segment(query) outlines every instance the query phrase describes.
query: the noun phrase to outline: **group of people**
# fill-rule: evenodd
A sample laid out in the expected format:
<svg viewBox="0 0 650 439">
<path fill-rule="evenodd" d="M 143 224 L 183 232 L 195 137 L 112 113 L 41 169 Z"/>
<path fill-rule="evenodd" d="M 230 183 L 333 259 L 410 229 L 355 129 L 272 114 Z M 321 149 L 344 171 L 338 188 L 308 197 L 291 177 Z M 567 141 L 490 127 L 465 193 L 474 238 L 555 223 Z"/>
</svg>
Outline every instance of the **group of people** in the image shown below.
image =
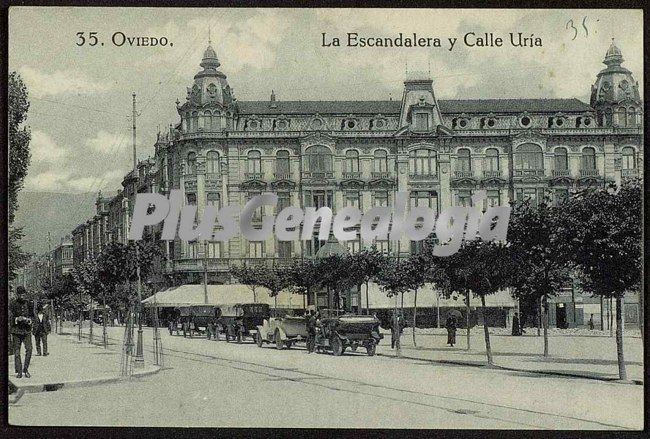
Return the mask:
<svg viewBox="0 0 650 439">
<path fill-rule="evenodd" d="M 16 290 L 16 295 L 14 300 L 10 303 L 9 312 L 9 321 L 12 351 L 13 350 L 16 378 L 30 378 L 29 367 L 32 354 L 32 334 L 34 337 L 37 351 L 36 356 L 49 356 L 48 350 L 47 337 L 51 330 L 50 319 L 48 313 L 44 312 L 43 306 L 39 304 L 35 311 L 26 297 L 26 290 L 20 285 Z M 21 356 L 21 349 L 24 344 L 25 351 L 25 356 L 23 364 Z"/>
</svg>

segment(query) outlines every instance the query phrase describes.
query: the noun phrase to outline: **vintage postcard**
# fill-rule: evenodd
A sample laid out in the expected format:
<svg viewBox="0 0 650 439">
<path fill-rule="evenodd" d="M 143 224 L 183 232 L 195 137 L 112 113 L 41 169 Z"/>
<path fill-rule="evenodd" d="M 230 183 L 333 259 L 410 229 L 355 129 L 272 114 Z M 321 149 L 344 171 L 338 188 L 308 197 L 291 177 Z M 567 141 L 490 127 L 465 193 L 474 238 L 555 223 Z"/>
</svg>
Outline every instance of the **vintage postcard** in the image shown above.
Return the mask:
<svg viewBox="0 0 650 439">
<path fill-rule="evenodd" d="M 385 9 L 41 7 L 10 7 L 8 27 L 8 375 L 8 423 L 16 427 L 105 426 L 140 427 L 589 430 L 639 431 L 644 428 L 644 316 L 642 188 L 644 177 L 644 27 L 641 9 Z"/>
</svg>

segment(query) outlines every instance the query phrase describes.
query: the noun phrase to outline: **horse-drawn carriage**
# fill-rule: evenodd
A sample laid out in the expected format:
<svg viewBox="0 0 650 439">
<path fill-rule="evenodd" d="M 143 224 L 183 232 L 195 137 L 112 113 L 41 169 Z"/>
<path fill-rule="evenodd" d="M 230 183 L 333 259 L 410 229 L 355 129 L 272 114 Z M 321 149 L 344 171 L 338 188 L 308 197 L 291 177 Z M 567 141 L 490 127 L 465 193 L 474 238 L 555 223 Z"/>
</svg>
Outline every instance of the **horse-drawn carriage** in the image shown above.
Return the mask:
<svg viewBox="0 0 650 439">
<path fill-rule="evenodd" d="M 348 346 L 354 353 L 360 345 L 365 347 L 368 355 L 373 356 L 376 350 L 376 346 L 383 337 L 379 331 L 379 320 L 373 316 L 363 315 L 345 314 L 340 316 L 336 316 L 326 317 L 320 320 L 320 324 L 316 326 L 315 346 L 316 352 L 325 352 L 329 351 L 336 356 L 341 356 Z"/>
<path fill-rule="evenodd" d="M 251 303 L 242 304 L 220 305 L 221 314 L 217 321 L 218 328 L 216 333 L 221 332 L 225 334 L 226 341 L 235 340 L 240 344 L 247 336 L 254 339 L 258 330 L 258 326 L 263 325 L 264 320 L 270 318 L 270 309 L 269 304 Z"/>
</svg>

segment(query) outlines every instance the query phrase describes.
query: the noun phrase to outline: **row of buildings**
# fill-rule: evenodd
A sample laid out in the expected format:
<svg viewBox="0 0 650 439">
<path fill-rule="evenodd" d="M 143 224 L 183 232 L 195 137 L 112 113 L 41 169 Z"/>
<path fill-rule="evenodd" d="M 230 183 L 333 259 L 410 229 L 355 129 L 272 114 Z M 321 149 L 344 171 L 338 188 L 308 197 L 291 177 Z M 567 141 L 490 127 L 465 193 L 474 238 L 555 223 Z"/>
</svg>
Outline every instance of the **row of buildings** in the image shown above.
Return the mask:
<svg viewBox="0 0 650 439">
<path fill-rule="evenodd" d="M 428 75 L 413 72 L 405 79 L 402 100 L 366 101 L 282 101 L 271 91 L 270 99 L 258 101 L 237 101 L 214 49 L 208 45 L 184 102 L 175 101 L 180 121 L 158 136 L 152 157 L 139 163 L 124 178 L 118 193 L 98 195 L 95 215 L 72 231 L 73 263 L 98 255 L 109 241 L 125 242 L 136 193 L 145 192 L 168 194 L 171 189 L 180 189 L 187 204 L 197 204 L 199 216 L 206 205 L 243 205 L 253 196 L 269 191 L 277 194 L 280 202 L 275 213 L 265 207 L 259 215 L 276 213 L 288 205 L 339 208 L 353 205 L 365 212 L 374 206 L 392 206 L 397 191 L 409 191 L 412 206 L 424 205 L 438 211 L 450 206 L 470 206 L 473 192 L 480 189 L 488 192 L 484 207 L 530 198 L 536 203 L 545 198 L 558 203 L 576 189 L 587 186 L 599 186 L 641 176 L 643 167 L 643 107 L 638 86 L 631 72 L 622 66 L 623 56 L 613 41 L 603 61 L 606 67 L 595 76 L 589 104 L 576 99 L 504 99 L 440 100 Z M 313 257 L 334 247 L 352 252 L 373 244 L 389 255 L 407 255 L 418 250 L 418 244 L 407 240 L 368 242 L 357 240 L 338 243 L 313 240 L 301 242 L 247 241 L 238 236 L 226 242 L 205 242 L 159 241 L 160 230 L 152 226 L 147 233 L 163 246 L 164 258 L 151 282 L 158 289 L 202 282 L 205 275 L 209 284 L 229 283 L 231 264 L 280 264 L 301 257 Z M 566 300 L 559 296 L 556 305 L 562 307 Z M 574 305 L 576 292 L 569 295 Z M 507 294 L 499 303 L 507 303 Z M 353 298 L 348 306 L 356 306 Z"/>
</svg>

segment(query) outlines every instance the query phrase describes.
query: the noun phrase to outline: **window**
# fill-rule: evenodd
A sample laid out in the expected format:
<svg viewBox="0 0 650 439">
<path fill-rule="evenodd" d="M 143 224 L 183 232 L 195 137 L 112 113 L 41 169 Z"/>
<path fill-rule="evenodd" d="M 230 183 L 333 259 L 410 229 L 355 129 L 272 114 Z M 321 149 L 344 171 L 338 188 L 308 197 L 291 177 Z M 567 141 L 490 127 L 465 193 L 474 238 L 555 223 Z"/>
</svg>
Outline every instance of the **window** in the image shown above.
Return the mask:
<svg viewBox="0 0 650 439">
<path fill-rule="evenodd" d="M 499 189 L 495 189 L 493 190 L 487 190 L 486 208 L 492 207 L 499 206 L 501 201 L 500 198 L 500 191 Z"/>
<path fill-rule="evenodd" d="M 522 144 L 517 147 L 515 155 L 515 169 L 522 170 L 543 170 L 543 156 L 541 147 L 539 145 L 531 144 Z"/>
<path fill-rule="evenodd" d="M 290 173 L 290 161 L 289 152 L 285 150 L 281 150 L 276 153 L 276 175 L 284 175 L 288 177 Z"/>
<path fill-rule="evenodd" d="M 212 113 L 208 110 L 206 110 L 203 114 L 204 126 L 204 130 L 209 131 L 213 130 L 212 129 Z"/>
<path fill-rule="evenodd" d="M 416 150 L 412 150 L 409 155 L 409 166 L 411 175 L 426 175 L 435 176 L 437 172 L 437 168 L 435 151 L 428 149 L 418 149 Z"/>
<path fill-rule="evenodd" d="M 458 150 L 457 154 L 456 169 L 458 171 L 471 172 L 471 154 L 469 149 L 463 148 Z"/>
<path fill-rule="evenodd" d="M 595 170 L 596 166 L 595 149 L 591 147 L 585 147 L 582 151 L 582 157 L 581 170 Z"/>
<path fill-rule="evenodd" d="M 318 209 L 325 206 L 332 208 L 332 197 L 333 199 L 332 191 L 318 190 L 305 190 L 305 207 L 314 207 Z"/>
<path fill-rule="evenodd" d="M 326 146 L 317 145 L 307 148 L 306 153 L 306 170 L 309 172 L 332 172 L 332 156 L 331 152 Z"/>
<path fill-rule="evenodd" d="M 467 207 L 471 207 L 472 205 L 471 194 L 472 196 L 471 190 L 460 190 L 458 193 L 458 206 Z"/>
<path fill-rule="evenodd" d="M 554 170 L 567 170 L 568 168 L 567 149 L 563 147 L 555 148 L 554 155 Z"/>
<path fill-rule="evenodd" d="M 361 246 L 359 241 L 357 240 L 346 241 L 346 246 L 350 254 L 358 253 L 360 249 Z"/>
<path fill-rule="evenodd" d="M 219 153 L 215 151 L 209 151 L 206 155 L 206 173 L 211 174 L 219 174 L 220 170 L 220 164 Z"/>
<path fill-rule="evenodd" d="M 622 169 L 636 169 L 636 156 L 634 148 L 630 147 L 624 147 L 622 150 Z"/>
<path fill-rule="evenodd" d="M 186 194 L 186 200 L 188 205 L 196 205 L 197 203 L 197 198 L 195 193 L 190 193 Z"/>
<path fill-rule="evenodd" d="M 221 127 L 221 121 L 219 113 L 215 111 L 215 112 L 212 113 L 212 119 L 211 127 L 213 131 L 219 130 Z"/>
<path fill-rule="evenodd" d="M 373 207 L 387 207 L 389 198 L 388 191 L 375 191 L 373 195 Z"/>
<path fill-rule="evenodd" d="M 199 258 L 198 253 L 198 244 L 195 240 L 194 242 L 188 242 L 186 245 L 186 253 L 185 251 L 186 258 L 193 259 Z"/>
<path fill-rule="evenodd" d="M 253 218 L 252 216 L 253 221 L 260 221 L 263 215 L 263 210 L 264 206 L 259 206 L 253 213 Z M 260 195 L 260 193 L 258 192 L 249 192 L 248 195 L 248 201 L 249 201 L 254 197 Z"/>
<path fill-rule="evenodd" d="M 256 150 L 248 151 L 248 173 L 261 173 L 261 152 Z"/>
<path fill-rule="evenodd" d="M 569 192 L 567 188 L 559 188 L 554 190 L 554 202 L 557 206 L 567 200 L 569 196 Z"/>
<path fill-rule="evenodd" d="M 531 122 L 532 122 L 529 116 L 524 116 L 520 118 L 520 124 L 522 127 L 526 127 L 530 126 Z"/>
<path fill-rule="evenodd" d="M 627 113 L 627 126 L 633 127 L 637 125 L 635 108 L 628 108 Z"/>
<path fill-rule="evenodd" d="M 345 194 L 344 203 L 344 207 L 352 206 L 358 208 L 360 207 L 360 195 L 358 191 L 347 191 Z"/>
<path fill-rule="evenodd" d="M 192 127 L 191 131 L 195 131 L 198 130 L 198 112 L 194 111 L 196 112 L 192 112 L 191 123 Z"/>
<path fill-rule="evenodd" d="M 515 197 L 517 201 L 522 201 L 527 199 L 531 199 L 531 205 L 535 207 L 538 205 L 537 188 L 518 188 L 515 192 Z M 540 193 L 542 191 L 540 188 Z"/>
<path fill-rule="evenodd" d="M 345 171 L 352 173 L 359 173 L 359 155 L 358 151 L 354 150 L 347 150 L 345 154 Z"/>
<path fill-rule="evenodd" d="M 486 151 L 485 166 L 485 170 L 490 171 L 499 171 L 499 153 L 497 149 L 493 148 L 488 148 Z"/>
<path fill-rule="evenodd" d="M 388 164 L 387 151 L 379 149 L 374 151 L 373 166 L 374 171 L 379 173 L 388 172 Z"/>
<path fill-rule="evenodd" d="M 377 250 L 381 253 L 385 255 L 389 254 L 389 241 L 383 240 L 375 240 L 374 244 Z"/>
<path fill-rule="evenodd" d="M 417 113 L 414 115 L 415 119 L 415 129 L 419 131 L 428 131 L 429 129 L 428 113 Z"/>
<path fill-rule="evenodd" d="M 433 209 L 436 214 L 438 210 L 437 193 L 434 191 L 416 191 L 411 193 L 410 203 L 411 207 L 427 207 Z"/>
<path fill-rule="evenodd" d="M 291 258 L 292 256 L 292 250 L 293 242 L 289 241 L 278 241 L 277 245 L 278 251 L 278 257 L 281 258 Z"/>
<path fill-rule="evenodd" d="M 277 211 L 278 213 L 284 209 L 285 208 L 290 206 L 291 202 L 290 198 L 290 193 L 288 192 L 280 192 L 276 194 L 278 195 Z"/>
<path fill-rule="evenodd" d="M 196 153 L 192 152 L 189 152 L 187 156 L 187 170 L 186 174 L 191 175 L 195 175 L 196 173 Z"/>
<path fill-rule="evenodd" d="M 207 195 L 206 205 L 220 207 L 220 194 L 218 193 L 212 192 L 208 192 Z"/>
<path fill-rule="evenodd" d="M 206 257 L 209 258 L 217 258 L 221 257 L 221 243 L 217 241 L 207 241 L 205 244 Z"/>
<path fill-rule="evenodd" d="M 264 249 L 264 242 L 262 241 L 250 241 L 249 243 L 249 247 L 248 256 L 251 258 L 261 258 L 263 257 Z"/>
</svg>

